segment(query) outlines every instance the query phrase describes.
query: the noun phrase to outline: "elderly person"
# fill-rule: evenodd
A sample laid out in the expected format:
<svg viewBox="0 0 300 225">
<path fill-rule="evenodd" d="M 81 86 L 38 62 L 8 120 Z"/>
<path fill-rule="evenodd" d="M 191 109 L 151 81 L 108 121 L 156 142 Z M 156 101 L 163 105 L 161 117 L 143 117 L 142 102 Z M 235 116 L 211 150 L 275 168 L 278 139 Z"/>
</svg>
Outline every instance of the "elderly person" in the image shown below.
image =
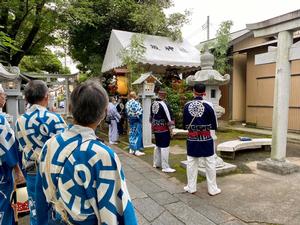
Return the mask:
<svg viewBox="0 0 300 225">
<path fill-rule="evenodd" d="M 107 118 L 109 122 L 109 143 L 112 144 L 117 144 L 117 142 L 119 138 L 118 125 L 116 124 L 120 121 L 121 117 L 117 110 L 116 106 L 115 105 L 116 101 L 114 97 L 110 97 L 109 99 L 110 101 L 107 108 Z"/>
<path fill-rule="evenodd" d="M 217 122 L 216 115 L 211 103 L 209 103 L 203 100 L 205 93 L 206 88 L 204 84 L 194 84 L 194 99 L 185 104 L 183 115 L 184 123 L 184 127 L 188 130 L 187 147 L 187 178 L 188 184 L 184 188 L 185 192 L 193 193 L 197 191 L 197 180 L 199 161 L 200 158 L 203 158 L 205 163 L 207 185 L 208 187 L 208 194 L 212 196 L 221 193 L 221 191 L 218 187 L 216 181 L 216 163 L 214 155 L 214 141 L 212 135 L 212 129 L 214 132 L 217 128 Z"/>
<path fill-rule="evenodd" d="M 48 111 L 46 107 L 48 106 L 48 89 L 44 81 L 38 80 L 33 80 L 28 83 L 25 88 L 25 98 L 30 106 L 25 113 L 17 119 L 16 127 L 17 131 L 16 135 L 19 142 L 20 149 L 22 152 L 22 160 L 26 173 L 26 179 L 30 213 L 30 225 L 37 225 L 36 218 L 35 190 L 36 176 L 36 168 L 41 150 L 47 140 L 53 136 L 61 132 L 65 129 L 66 125 L 61 116 L 55 113 Z"/>
<path fill-rule="evenodd" d="M 129 153 L 138 156 L 145 155 L 145 153 L 140 151 L 143 147 L 142 134 L 142 116 L 143 112 L 142 108 L 140 104 L 136 99 L 137 99 L 136 93 L 133 91 L 129 93 L 129 100 L 126 104 L 126 112 L 129 122 L 130 131 L 129 132 Z"/>
<path fill-rule="evenodd" d="M 150 122 L 152 125 L 152 130 L 154 134 L 155 138 L 155 143 L 156 145 L 154 149 L 153 160 L 153 167 L 157 168 L 158 167 L 162 169 L 162 172 L 171 173 L 177 171 L 169 166 L 169 148 L 171 137 L 172 128 L 174 127 L 174 120 L 172 117 L 172 112 L 170 107 L 167 103 L 165 99 L 167 94 L 165 91 L 159 91 L 158 96 L 152 104 L 151 107 Z"/>
<path fill-rule="evenodd" d="M 2 113 L 2 109 L 6 102 L 6 94 L 5 94 L 1 84 L 0 85 L 0 224 L 11 225 L 15 225 L 14 213 L 10 201 L 11 195 L 13 191 L 14 187 L 14 179 L 18 183 L 22 182 L 24 178 L 20 169 L 18 165 L 18 147 L 15 138 L 14 133 L 9 124 L 4 113 Z M 13 169 L 15 171 L 15 175 L 13 178 Z"/>
<path fill-rule="evenodd" d="M 108 97 L 106 91 L 97 83 L 88 81 L 76 87 L 71 94 L 71 102 L 70 109 L 74 119 L 74 125 L 69 126 L 63 133 L 51 138 L 44 147 L 41 154 L 38 177 L 36 187 L 39 188 L 36 198 L 40 206 L 37 211 L 38 225 L 53 224 L 93 225 L 98 224 L 137 224 L 133 206 L 130 199 L 125 180 L 124 173 L 122 169 L 120 160 L 114 151 L 97 138 L 95 130 L 98 125 L 105 117 L 108 101 Z M 47 203 L 50 203 L 52 210 L 51 217 L 47 217 L 48 210 Z"/>
</svg>

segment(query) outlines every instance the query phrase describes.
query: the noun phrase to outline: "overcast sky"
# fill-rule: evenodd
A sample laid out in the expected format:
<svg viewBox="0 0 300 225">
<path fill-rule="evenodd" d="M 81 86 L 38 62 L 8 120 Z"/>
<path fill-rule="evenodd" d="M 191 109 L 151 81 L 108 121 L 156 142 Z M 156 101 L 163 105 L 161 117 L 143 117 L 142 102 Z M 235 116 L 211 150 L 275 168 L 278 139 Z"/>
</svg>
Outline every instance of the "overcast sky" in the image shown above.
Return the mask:
<svg viewBox="0 0 300 225">
<path fill-rule="evenodd" d="M 258 22 L 296 10 L 300 9 L 300 0 L 205 0 L 173 0 L 175 6 L 167 10 L 167 13 L 182 12 L 186 9 L 190 10 L 192 14 L 190 18 L 190 23 L 184 26 L 182 30 L 184 38 L 188 40 L 190 43 L 195 45 L 202 41 L 206 40 L 207 35 L 206 30 L 202 30 L 202 26 L 206 21 L 208 16 L 210 16 L 210 37 L 214 37 L 219 25 L 222 21 L 229 20 L 233 20 L 233 26 L 231 31 L 237 31 L 246 28 L 246 24 Z"/>
</svg>

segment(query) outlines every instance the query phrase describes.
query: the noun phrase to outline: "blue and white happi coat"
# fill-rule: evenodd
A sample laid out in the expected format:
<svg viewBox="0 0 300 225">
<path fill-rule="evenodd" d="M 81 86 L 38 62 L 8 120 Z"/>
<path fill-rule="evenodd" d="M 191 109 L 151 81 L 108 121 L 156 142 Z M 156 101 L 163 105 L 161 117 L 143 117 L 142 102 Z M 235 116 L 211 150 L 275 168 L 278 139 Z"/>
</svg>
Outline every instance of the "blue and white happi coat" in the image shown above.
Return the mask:
<svg viewBox="0 0 300 225">
<path fill-rule="evenodd" d="M 14 213 L 10 203 L 10 199 L 13 189 L 14 184 L 12 172 L 13 168 L 18 164 L 18 151 L 14 133 L 9 124 L 4 114 L 0 113 L 0 225 L 10 225 L 15 224 L 14 219 Z"/>
<path fill-rule="evenodd" d="M 133 206 L 126 185 L 124 173 L 122 169 L 120 160 L 114 151 L 99 140 L 95 134 L 94 130 L 90 128 L 78 125 L 74 125 L 69 127 L 66 131 L 50 139 L 46 144 L 42 150 L 36 187 L 41 189 L 37 191 L 36 201 L 40 203 L 37 211 L 38 221 L 39 225 L 47 224 L 45 217 L 47 214 L 47 206 L 46 202 L 54 202 L 63 206 L 63 211 L 56 211 L 63 219 L 65 214 L 72 224 L 88 225 L 103 224 L 137 224 Z"/>
<path fill-rule="evenodd" d="M 142 133 L 142 118 L 143 110 L 140 103 L 134 99 L 130 99 L 126 104 L 126 112 L 129 122 L 130 127 L 129 136 L 129 148 L 134 151 L 139 150 L 143 148 Z"/>
<path fill-rule="evenodd" d="M 211 130 L 217 130 L 217 122 L 216 115 L 211 103 L 208 102 L 202 99 L 202 97 L 196 97 L 195 99 L 186 103 L 184 107 L 183 120 L 184 128 L 188 130 L 187 147 L 187 155 L 194 157 L 208 157 L 214 155 L 214 141 L 211 134 Z"/>
<path fill-rule="evenodd" d="M 46 108 L 36 104 L 33 104 L 26 112 L 26 113 L 19 117 L 16 124 L 17 133 L 16 134 L 20 147 L 20 149 L 23 153 L 23 164 L 26 169 L 26 167 L 28 162 L 35 162 L 39 156 L 41 150 L 47 140 L 51 137 L 62 132 L 66 128 L 66 124 L 60 115 L 49 111 Z"/>
</svg>

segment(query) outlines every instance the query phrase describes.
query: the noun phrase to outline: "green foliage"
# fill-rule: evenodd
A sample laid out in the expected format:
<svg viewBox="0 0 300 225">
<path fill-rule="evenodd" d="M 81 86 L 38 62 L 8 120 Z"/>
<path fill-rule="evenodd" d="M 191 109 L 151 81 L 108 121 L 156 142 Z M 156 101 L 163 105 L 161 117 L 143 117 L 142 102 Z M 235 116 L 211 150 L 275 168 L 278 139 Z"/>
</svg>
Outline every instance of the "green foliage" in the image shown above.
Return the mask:
<svg viewBox="0 0 300 225">
<path fill-rule="evenodd" d="M 66 29 L 65 23 L 66 19 L 65 16 L 69 14 L 65 12 L 68 8 L 65 0 L 61 0 L 4 0 L 0 2 L 0 22 L 1 26 L 0 30 L 7 34 L 14 42 L 15 49 L 11 46 L 7 46 L 7 52 L 1 52 L 1 56 L 13 66 L 17 66 L 25 55 L 37 55 L 41 53 L 45 46 L 55 44 L 57 39 L 55 31 L 63 29 Z M 20 48 L 20 52 L 16 50 Z"/>
<path fill-rule="evenodd" d="M 119 57 L 121 58 L 123 66 L 124 65 L 126 65 L 129 72 L 129 78 L 128 80 L 130 89 L 132 89 L 132 82 L 134 82 L 143 72 L 142 68 L 138 65 L 138 62 L 143 59 L 144 54 L 146 50 L 146 49 L 143 44 L 144 40 L 144 36 L 140 34 L 134 34 L 131 39 L 131 41 L 130 45 L 125 48 L 119 53 Z"/>
<path fill-rule="evenodd" d="M 0 63 L 5 63 L 5 64 L 9 63 L 3 56 L 8 53 L 8 50 L 9 48 L 14 50 L 17 51 L 18 51 L 18 48 L 13 44 L 15 44 L 14 40 L 11 39 L 8 35 L 1 31 L 0 32 Z"/>
<path fill-rule="evenodd" d="M 70 73 L 69 69 L 62 66 L 62 64 L 59 60 L 56 55 L 53 54 L 50 50 L 46 49 L 38 55 L 26 56 L 24 56 L 19 66 L 21 66 L 20 67 L 22 71 L 32 72 L 36 72 L 38 73 L 44 71 L 51 73 L 69 74 Z"/>
<path fill-rule="evenodd" d="M 74 0 L 70 2 L 69 11 L 73 18 L 69 22 L 70 48 L 71 56 L 81 63 L 80 68 L 84 71 L 90 71 L 95 74 L 100 74 L 100 69 L 92 66 L 90 62 L 91 57 L 97 59 L 97 63 L 101 66 L 106 50 L 112 29 L 123 30 L 134 32 L 157 35 L 164 35 L 178 39 L 182 38 L 180 29 L 187 20 L 188 13 L 182 14 L 177 13 L 173 14 L 168 17 L 165 15 L 164 10 L 172 5 L 172 1 L 168 0 Z"/>
<path fill-rule="evenodd" d="M 167 101 L 172 109 L 173 115 L 175 119 L 175 124 L 177 128 L 183 128 L 183 112 L 184 106 L 186 102 L 193 99 L 193 95 L 192 91 L 190 91 L 188 86 L 182 81 L 177 83 L 173 83 L 172 86 L 164 87 L 164 89 L 167 93 Z"/>
<path fill-rule="evenodd" d="M 228 51 L 230 39 L 230 28 L 232 27 L 233 23 L 232 21 L 226 21 L 222 22 L 217 32 L 216 42 L 213 45 L 213 49 L 214 49 L 213 53 L 215 57 L 215 66 L 214 66 L 216 70 L 223 74 L 227 73 L 231 71 L 231 67 L 228 61 L 227 53 Z"/>
</svg>

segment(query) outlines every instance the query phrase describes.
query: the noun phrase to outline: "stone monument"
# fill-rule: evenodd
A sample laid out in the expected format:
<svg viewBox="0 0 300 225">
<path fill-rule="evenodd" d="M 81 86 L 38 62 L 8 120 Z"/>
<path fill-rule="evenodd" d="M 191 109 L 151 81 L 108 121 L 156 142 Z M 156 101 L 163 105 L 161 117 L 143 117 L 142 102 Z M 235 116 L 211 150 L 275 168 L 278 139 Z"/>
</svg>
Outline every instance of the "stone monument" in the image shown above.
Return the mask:
<svg viewBox="0 0 300 225">
<path fill-rule="evenodd" d="M 150 114 L 151 101 L 153 96 L 155 96 L 154 87 L 155 89 L 155 83 L 157 83 L 161 84 L 161 82 L 151 73 L 153 72 L 147 72 L 149 73 L 142 74 L 137 80 L 132 83 L 132 85 L 138 85 L 138 93 L 141 98 L 142 98 L 143 118 L 143 123 L 142 127 L 143 131 L 143 143 L 144 147 L 155 147 L 152 143 L 152 134 L 151 123 L 149 122 Z"/>
<path fill-rule="evenodd" d="M 19 114 L 19 100 L 21 96 L 22 98 L 21 88 L 21 84 L 20 71 L 18 67 L 13 67 L 9 68 L 9 69 L 5 67 L 0 63 L 0 83 L 1 83 L 5 93 L 7 94 L 6 109 L 7 117 L 10 124 L 14 126 L 14 125 Z"/>
<path fill-rule="evenodd" d="M 225 109 L 219 105 L 219 102 L 222 95 L 221 94 L 221 90 L 220 92 L 219 86 L 228 84 L 230 80 L 230 75 L 228 74 L 222 75 L 217 71 L 213 69 L 214 61 L 214 57 L 210 52 L 206 51 L 205 53 L 200 56 L 200 60 L 201 70 L 199 71 L 194 75 L 187 77 L 186 81 L 189 86 L 192 86 L 197 83 L 201 83 L 206 85 L 206 96 L 204 96 L 204 99 L 212 103 L 216 112 L 218 118 L 219 118 L 225 113 Z"/>
</svg>

